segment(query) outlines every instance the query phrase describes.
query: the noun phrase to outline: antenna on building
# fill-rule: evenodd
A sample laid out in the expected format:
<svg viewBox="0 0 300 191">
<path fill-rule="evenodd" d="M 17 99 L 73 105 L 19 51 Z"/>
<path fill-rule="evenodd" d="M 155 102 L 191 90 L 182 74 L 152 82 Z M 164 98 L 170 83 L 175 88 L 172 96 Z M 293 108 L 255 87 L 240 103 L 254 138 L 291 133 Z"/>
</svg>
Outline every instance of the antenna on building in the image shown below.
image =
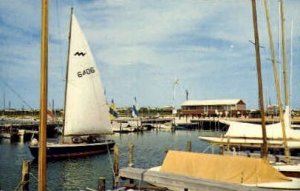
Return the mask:
<svg viewBox="0 0 300 191">
<path fill-rule="evenodd" d="M 186 88 L 185 92 L 186 96 L 186 100 L 189 100 L 189 92 Z"/>
</svg>

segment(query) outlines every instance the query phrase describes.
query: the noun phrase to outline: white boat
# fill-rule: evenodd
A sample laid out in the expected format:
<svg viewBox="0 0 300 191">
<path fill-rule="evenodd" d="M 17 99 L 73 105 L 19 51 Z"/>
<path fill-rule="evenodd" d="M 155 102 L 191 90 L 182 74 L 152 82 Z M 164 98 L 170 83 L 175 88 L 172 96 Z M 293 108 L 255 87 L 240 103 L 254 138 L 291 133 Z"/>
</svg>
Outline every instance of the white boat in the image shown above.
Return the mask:
<svg viewBox="0 0 300 191">
<path fill-rule="evenodd" d="M 142 130 L 141 124 L 141 120 L 138 113 L 137 109 L 135 105 L 134 104 L 131 110 L 131 117 L 119 117 L 115 115 L 113 116 L 111 121 L 113 130 L 113 132 L 124 133 L 126 133 L 140 131 Z"/>
<path fill-rule="evenodd" d="M 62 136 L 62 140 L 58 143 L 47 143 L 47 158 L 59 158 L 78 157 L 92 155 L 107 152 L 114 146 L 115 142 L 104 138 L 104 135 L 108 134 L 112 134 L 112 129 L 109 116 L 109 108 L 106 102 L 104 92 L 100 78 L 100 74 L 93 57 L 91 50 L 75 16 L 72 11 L 71 17 L 67 69 L 65 92 L 64 120 Z M 34 157 L 38 159 L 38 152 L 39 148 L 37 140 L 34 140 L 29 146 L 31 152 Z"/>
<path fill-rule="evenodd" d="M 199 138 L 202 140 L 208 141 L 209 143 L 222 145 L 223 147 L 227 146 L 233 148 L 251 149 L 255 149 L 260 150 L 263 143 L 262 131 L 261 130 L 261 125 L 257 124 L 244 123 L 238 122 L 223 122 L 229 124 L 229 129 L 223 137 L 206 137 L 200 136 Z M 293 155 L 299 155 L 300 147 L 300 130 L 295 129 L 291 128 L 289 107 L 286 107 L 284 117 L 286 128 L 287 145 Z M 284 148 L 283 143 L 281 123 L 275 123 L 277 124 L 266 125 L 267 135 L 267 142 L 269 150 L 276 149 L 283 153 Z M 272 165 L 278 170 L 284 174 L 290 177 L 296 177 L 300 178 L 300 164 L 291 164 L 273 163 Z"/>
<path fill-rule="evenodd" d="M 135 132 L 141 130 L 141 120 L 138 118 L 117 118 L 112 120 L 112 124 L 113 132 L 126 133 L 131 132 Z"/>
<path fill-rule="evenodd" d="M 276 163 L 271 163 L 272 166 L 280 172 L 285 175 L 289 177 L 293 177 L 300 178 L 300 164 L 294 163 L 288 164 L 281 162 L 274 162 Z"/>
<path fill-rule="evenodd" d="M 224 121 L 220 121 L 229 125 L 228 131 L 226 132 L 224 136 L 220 137 L 211 137 L 199 136 L 199 139 L 206 141 L 210 143 L 222 145 L 227 145 L 234 146 L 242 148 L 256 148 L 260 149 L 263 141 L 261 126 L 260 124 L 255 124 L 247 123 L 232 121 L 228 121 L 222 120 Z M 290 112 L 289 107 L 286 107 L 284 117 L 285 122 L 286 126 L 286 134 L 287 142 L 288 146 L 291 151 L 291 153 L 295 153 L 296 156 L 300 149 L 300 130 L 291 127 L 290 116 Z M 277 148 L 282 150 L 284 149 L 283 144 L 283 139 L 281 123 L 272 124 L 266 125 L 267 136 L 267 140 L 268 148 L 271 149 Z"/>
</svg>

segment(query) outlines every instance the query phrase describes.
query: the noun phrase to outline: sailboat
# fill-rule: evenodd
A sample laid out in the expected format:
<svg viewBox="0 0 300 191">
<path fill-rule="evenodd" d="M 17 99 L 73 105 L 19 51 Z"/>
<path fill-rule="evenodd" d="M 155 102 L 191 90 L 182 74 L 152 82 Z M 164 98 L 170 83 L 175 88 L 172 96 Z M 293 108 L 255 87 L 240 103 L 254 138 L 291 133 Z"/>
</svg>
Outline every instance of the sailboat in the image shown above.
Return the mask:
<svg viewBox="0 0 300 191">
<path fill-rule="evenodd" d="M 69 39 L 69 45 L 67 67 L 66 81 L 65 90 L 64 119 L 62 138 L 58 143 L 47 143 L 47 158 L 60 158 L 79 157 L 92 155 L 106 152 L 112 149 L 115 143 L 113 140 L 104 139 L 104 135 L 112 134 L 112 129 L 109 116 L 109 108 L 106 102 L 104 92 L 100 78 L 100 74 L 95 62 L 93 56 L 86 39 L 75 16 L 71 10 L 71 17 Z M 38 157 L 39 144 L 37 140 L 32 140 L 29 146 L 32 155 L 36 158 Z"/>
<path fill-rule="evenodd" d="M 245 123 L 241 122 L 221 120 L 220 122 L 227 124 L 229 127 L 226 133 L 221 137 L 213 137 L 199 136 L 199 139 L 206 141 L 210 143 L 217 144 L 225 146 L 228 145 L 243 149 L 256 149 L 260 150 L 263 139 L 262 140 L 263 136 L 261 130 L 261 125 L 257 124 Z M 286 126 L 286 133 L 287 143 L 292 155 L 297 155 L 300 150 L 300 130 L 292 128 L 290 120 L 290 110 L 288 106 L 285 109 L 284 119 Z M 268 145 L 270 151 L 275 149 L 282 152 L 284 148 L 282 143 L 283 141 L 282 134 L 281 123 L 272 124 L 266 125 Z"/>
<path fill-rule="evenodd" d="M 125 133 L 136 132 L 142 130 L 141 127 L 141 119 L 139 118 L 139 114 L 137 109 L 136 107 L 136 103 L 132 106 L 131 111 L 131 117 L 118 117 L 112 120 L 113 132 L 121 133 Z M 135 99 L 136 101 L 136 98 Z"/>
</svg>

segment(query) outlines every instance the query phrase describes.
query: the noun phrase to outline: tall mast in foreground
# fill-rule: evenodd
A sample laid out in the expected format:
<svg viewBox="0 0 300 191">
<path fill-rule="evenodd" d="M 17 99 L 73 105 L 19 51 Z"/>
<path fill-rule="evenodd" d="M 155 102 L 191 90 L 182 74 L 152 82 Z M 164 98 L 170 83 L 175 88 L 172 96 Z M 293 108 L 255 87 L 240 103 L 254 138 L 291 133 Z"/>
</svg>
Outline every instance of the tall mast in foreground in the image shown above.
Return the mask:
<svg viewBox="0 0 300 191">
<path fill-rule="evenodd" d="M 258 28 L 257 21 L 256 2 L 256 0 L 252 0 L 252 7 L 253 21 L 254 31 L 255 43 L 256 61 L 257 71 L 258 83 L 259 103 L 261 116 L 262 128 L 263 143 L 261 153 L 262 158 L 266 161 L 268 156 L 267 137 L 266 133 L 265 116 L 264 106 L 263 91 L 262 77 L 261 70 L 261 61 L 260 57 L 259 40 Z"/>
<path fill-rule="evenodd" d="M 283 136 L 283 142 L 285 154 L 285 160 L 288 164 L 289 161 L 290 155 L 289 149 L 287 144 L 286 133 L 286 126 L 285 121 L 283 116 L 283 112 L 280 86 L 279 83 L 277 67 L 275 61 L 275 53 L 273 39 L 272 35 L 270 22 L 269 13 L 268 7 L 267 0 L 264 0 L 264 4 L 266 16 L 268 32 L 269 34 L 269 40 L 271 53 L 271 57 L 273 69 L 273 73 L 274 77 L 276 90 L 277 100 L 279 111 L 280 122 L 281 124 Z"/>
<path fill-rule="evenodd" d="M 287 66 L 286 49 L 286 45 L 285 24 L 284 7 L 284 1 L 282 0 L 280 0 L 280 8 L 281 18 L 282 40 L 282 52 L 283 64 L 283 68 L 284 86 L 285 104 L 285 106 L 289 106 L 289 92 L 288 87 Z"/>
<path fill-rule="evenodd" d="M 39 179 L 38 184 L 38 190 L 41 191 L 45 191 L 46 189 L 46 143 L 47 135 L 46 137 L 47 123 L 47 94 L 48 86 L 47 82 L 48 78 L 48 0 L 42 0 L 42 17 L 41 21 L 42 21 L 41 27 L 42 25 L 41 32 L 41 69 L 40 76 L 41 74 L 40 80 L 41 78 L 40 85 L 40 115 L 39 138 L 39 148 L 38 169 L 38 175 Z"/>
</svg>

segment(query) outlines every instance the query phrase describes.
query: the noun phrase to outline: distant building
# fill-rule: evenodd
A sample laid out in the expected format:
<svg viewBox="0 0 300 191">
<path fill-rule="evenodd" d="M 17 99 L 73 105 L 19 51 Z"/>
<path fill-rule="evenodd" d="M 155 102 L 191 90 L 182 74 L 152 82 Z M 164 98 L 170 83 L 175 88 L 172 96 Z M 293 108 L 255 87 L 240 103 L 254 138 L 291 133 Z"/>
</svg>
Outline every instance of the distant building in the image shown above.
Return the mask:
<svg viewBox="0 0 300 191">
<path fill-rule="evenodd" d="M 278 116 L 279 114 L 279 109 L 278 105 L 271 105 L 267 106 L 267 107 L 265 112 L 267 116 Z"/>
<path fill-rule="evenodd" d="M 200 117 L 215 116 L 219 116 L 226 117 L 234 116 L 234 117 L 247 114 L 246 113 L 246 105 L 244 101 L 240 99 L 227 99 L 223 100 L 189 100 L 182 103 L 181 107 L 181 111 L 180 115 L 183 116 L 196 116 Z"/>
</svg>

